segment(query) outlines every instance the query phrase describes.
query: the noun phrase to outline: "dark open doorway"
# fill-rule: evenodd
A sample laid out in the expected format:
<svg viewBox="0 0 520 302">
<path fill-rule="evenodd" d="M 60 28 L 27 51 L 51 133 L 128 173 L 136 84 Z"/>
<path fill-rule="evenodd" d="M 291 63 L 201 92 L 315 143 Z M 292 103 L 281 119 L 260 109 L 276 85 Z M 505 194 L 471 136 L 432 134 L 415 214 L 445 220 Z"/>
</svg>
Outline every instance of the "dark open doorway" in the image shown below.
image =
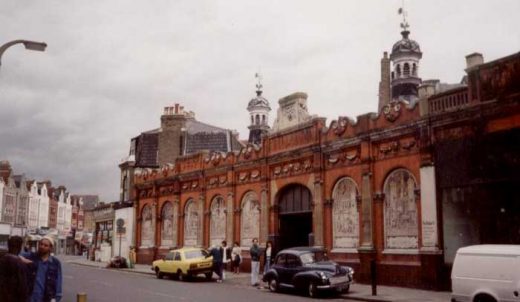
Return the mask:
<svg viewBox="0 0 520 302">
<path fill-rule="evenodd" d="M 313 230 L 312 219 L 312 196 L 310 191 L 305 186 L 294 184 L 286 187 L 281 191 L 278 199 L 279 213 L 279 230 L 277 246 L 280 249 L 298 246 L 308 246 L 312 244 L 310 241 L 310 233 L 311 235 Z"/>
<path fill-rule="evenodd" d="M 291 247 L 302 246 L 307 246 L 310 244 L 309 240 L 309 236 L 312 232 L 312 213 L 290 214 L 280 215 L 279 219 L 280 225 L 280 248 L 282 249 Z"/>
</svg>

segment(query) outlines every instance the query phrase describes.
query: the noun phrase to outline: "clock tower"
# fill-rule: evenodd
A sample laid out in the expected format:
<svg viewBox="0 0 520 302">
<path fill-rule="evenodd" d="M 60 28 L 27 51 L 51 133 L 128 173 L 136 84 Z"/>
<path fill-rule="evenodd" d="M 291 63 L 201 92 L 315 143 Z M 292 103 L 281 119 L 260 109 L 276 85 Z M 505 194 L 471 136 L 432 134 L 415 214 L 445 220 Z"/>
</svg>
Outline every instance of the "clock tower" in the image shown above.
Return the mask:
<svg viewBox="0 0 520 302">
<path fill-rule="evenodd" d="M 269 113 L 271 110 L 268 100 L 262 96 L 262 92 L 261 75 L 257 73 L 255 76 L 259 82 L 256 85 L 256 97 L 255 97 L 249 101 L 247 109 L 250 115 L 250 121 L 249 130 L 250 130 L 248 143 L 260 145 L 262 136 L 268 133 L 270 129 L 269 124 Z"/>
</svg>

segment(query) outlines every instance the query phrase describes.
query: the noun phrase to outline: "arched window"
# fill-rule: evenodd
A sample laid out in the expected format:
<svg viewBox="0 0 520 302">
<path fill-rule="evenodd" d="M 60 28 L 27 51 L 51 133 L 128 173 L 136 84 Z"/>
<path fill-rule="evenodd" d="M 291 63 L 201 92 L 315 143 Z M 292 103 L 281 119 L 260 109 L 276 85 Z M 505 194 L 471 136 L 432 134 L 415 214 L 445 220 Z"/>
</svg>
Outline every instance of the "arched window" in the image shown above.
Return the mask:
<svg viewBox="0 0 520 302">
<path fill-rule="evenodd" d="M 260 118 L 258 114 L 257 114 L 255 118 L 256 124 L 257 125 L 261 124 L 260 123 Z"/>
<path fill-rule="evenodd" d="M 416 63 L 413 63 L 412 68 L 412 74 L 413 76 L 417 76 L 417 67 Z"/>
<path fill-rule="evenodd" d="M 407 169 L 397 169 L 388 175 L 384 184 L 384 194 L 385 198 L 384 205 L 384 222 L 385 244 L 386 249 L 418 249 L 418 214 L 415 195 L 415 191 L 417 184 L 412 174 Z"/>
<path fill-rule="evenodd" d="M 201 213 L 199 213 L 199 209 L 196 203 L 192 198 L 186 204 L 184 213 L 185 217 L 184 232 L 184 246 L 197 246 L 199 242 L 199 237 L 201 234 L 200 230 L 201 226 Z"/>
<path fill-rule="evenodd" d="M 332 195 L 333 201 L 332 213 L 333 219 L 333 248 L 357 248 L 359 244 L 359 217 L 357 207 L 357 201 L 358 191 L 356 183 L 350 177 L 343 177 L 337 181 L 334 187 Z"/>
<path fill-rule="evenodd" d="M 409 63 L 404 63 L 403 71 L 403 75 L 406 76 L 410 76 L 410 67 Z"/>
<path fill-rule="evenodd" d="M 253 126 L 254 122 L 254 117 L 255 116 L 251 115 L 251 123 Z"/>
<path fill-rule="evenodd" d="M 399 64 L 396 65 L 396 71 L 398 79 L 400 76 L 401 78 L 401 69 Z"/>
<path fill-rule="evenodd" d="M 264 115 L 262 115 L 262 124 L 264 124 L 265 126 L 266 122 L 266 116 Z"/>
<path fill-rule="evenodd" d="M 249 191 L 243 198 L 241 204 L 241 246 L 252 246 L 252 238 L 258 238 L 260 233 L 260 229 L 259 225 L 260 221 L 260 206 L 257 194 L 253 191 Z"/>
<path fill-rule="evenodd" d="M 177 246 L 177 240 L 178 218 L 178 203 L 167 202 L 163 207 L 161 214 L 162 219 L 161 226 L 161 246 L 165 246 L 172 247 Z"/>
<path fill-rule="evenodd" d="M 154 234 L 155 230 L 153 224 L 153 216 L 152 207 L 149 205 L 145 205 L 142 210 L 141 219 L 142 219 L 141 232 L 141 246 L 144 247 L 149 247 L 154 246 Z"/>
<path fill-rule="evenodd" d="M 395 77 L 395 73 L 393 72 L 391 72 L 391 79 L 393 80 Z"/>
<path fill-rule="evenodd" d="M 215 246 L 219 245 L 226 237 L 226 215 L 225 202 L 224 198 L 220 196 L 216 196 L 211 202 L 210 211 L 210 245 Z"/>
</svg>

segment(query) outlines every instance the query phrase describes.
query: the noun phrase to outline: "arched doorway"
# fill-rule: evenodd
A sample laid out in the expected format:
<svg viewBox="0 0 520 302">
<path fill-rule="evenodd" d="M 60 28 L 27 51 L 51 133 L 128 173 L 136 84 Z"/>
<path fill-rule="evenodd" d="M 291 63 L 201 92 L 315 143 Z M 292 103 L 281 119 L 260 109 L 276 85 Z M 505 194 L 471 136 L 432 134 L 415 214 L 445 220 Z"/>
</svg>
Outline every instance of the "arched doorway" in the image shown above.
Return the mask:
<svg viewBox="0 0 520 302">
<path fill-rule="evenodd" d="M 308 246 L 312 244 L 310 237 L 312 232 L 312 195 L 308 188 L 302 185 L 294 184 L 283 188 L 279 194 L 278 202 L 279 210 L 279 241 L 278 245 L 281 249 L 298 246 Z"/>
</svg>

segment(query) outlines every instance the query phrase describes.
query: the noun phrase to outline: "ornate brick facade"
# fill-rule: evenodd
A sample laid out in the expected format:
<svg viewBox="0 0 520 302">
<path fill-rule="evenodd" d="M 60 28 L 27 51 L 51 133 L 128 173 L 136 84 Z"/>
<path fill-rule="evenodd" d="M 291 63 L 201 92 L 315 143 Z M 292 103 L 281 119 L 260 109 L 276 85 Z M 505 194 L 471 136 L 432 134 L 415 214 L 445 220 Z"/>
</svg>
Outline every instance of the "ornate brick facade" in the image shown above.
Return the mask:
<svg viewBox="0 0 520 302">
<path fill-rule="evenodd" d="M 442 152 L 444 144 L 467 138 L 493 138 L 494 134 L 505 134 L 512 138 L 518 137 L 520 125 L 519 85 L 512 85 L 519 77 L 520 53 L 502 60 L 485 64 L 468 71 L 470 80 L 465 91 L 472 97 L 470 102 L 455 102 L 462 89 L 453 89 L 452 109 L 421 112 L 418 104 L 410 107 L 407 102 L 393 101 L 384 106 L 379 114 L 358 115 L 357 122 L 343 116 L 327 124 L 324 118 L 315 118 L 297 126 L 268 135 L 259 146 L 250 145 L 236 153 L 197 153 L 179 158 L 174 165 L 165 165 L 158 169 L 140 169 L 135 174 L 138 262 L 149 263 L 172 247 L 185 245 L 208 246 L 224 238 L 229 242 L 236 241 L 246 248 L 251 237 L 259 237 L 261 244 L 273 239 L 277 248 L 287 246 L 290 235 L 293 239 L 292 243 L 325 247 L 333 260 L 355 267 L 358 282 L 368 282 L 370 277 L 370 261 L 376 260 L 379 283 L 427 288 L 444 288 L 450 263 L 446 247 L 453 247 L 445 238 L 449 232 L 443 201 L 446 197 L 442 190 L 447 178 L 461 176 L 457 163 L 449 162 L 450 152 Z M 499 149 L 517 159 L 506 163 L 518 166 L 517 146 L 498 139 Z M 423 97 L 420 102 L 439 102 L 439 96 Z M 507 181 L 518 181 L 518 168 Z M 480 82 L 484 78 L 498 79 L 492 84 Z M 461 179 L 462 186 L 469 186 L 472 179 Z M 463 149 L 457 154 L 463 156 L 473 151 Z M 514 208 L 512 215 L 520 215 L 520 209 Z M 488 181 L 498 180 L 499 176 L 492 175 Z M 487 159 L 477 158 L 477 163 Z M 163 238 L 164 231 L 170 238 Z M 247 260 L 247 248 L 243 253 Z"/>
</svg>

